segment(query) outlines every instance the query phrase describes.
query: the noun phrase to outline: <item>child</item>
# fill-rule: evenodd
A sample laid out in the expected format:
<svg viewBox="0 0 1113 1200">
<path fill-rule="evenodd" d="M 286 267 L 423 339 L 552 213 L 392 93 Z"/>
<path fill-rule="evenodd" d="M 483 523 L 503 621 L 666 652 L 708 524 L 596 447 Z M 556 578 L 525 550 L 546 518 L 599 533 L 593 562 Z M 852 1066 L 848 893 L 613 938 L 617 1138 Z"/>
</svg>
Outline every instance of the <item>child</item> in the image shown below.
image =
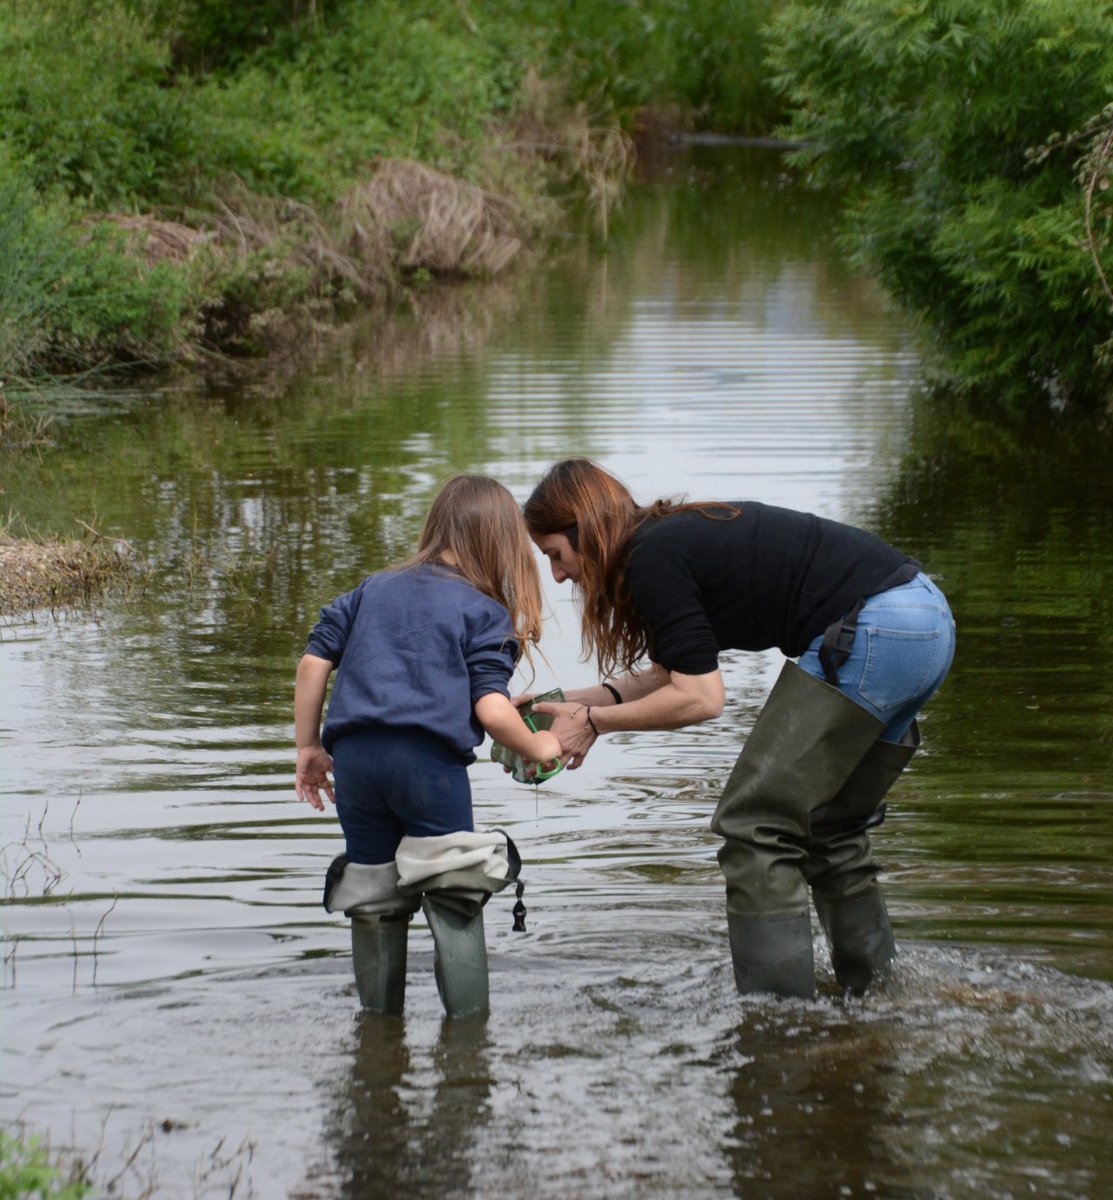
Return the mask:
<svg viewBox="0 0 1113 1200">
<path fill-rule="evenodd" d="M 298 667 L 295 694 L 298 797 L 323 812 L 322 790 L 335 804 L 346 842 L 346 854 L 333 861 L 326 881 L 325 907 L 352 917 L 353 962 L 362 1007 L 373 1012 L 395 1014 L 403 1010 L 408 919 L 421 903 L 433 935 L 438 988 L 449 1017 L 487 1010 L 488 988 L 482 904 L 517 875 L 518 857 L 505 833 L 475 834 L 467 770 L 485 734 L 534 763 L 559 757 L 561 745 L 551 733 L 530 731 L 509 699 L 508 682 L 522 653 L 529 662 L 540 631 L 541 590 L 538 570 L 520 509 L 503 485 L 482 475 L 460 475 L 445 484 L 430 509 L 416 554 L 398 567 L 373 574 L 323 610 Z M 337 668 L 323 734 L 320 725 L 328 677 Z"/>
</svg>

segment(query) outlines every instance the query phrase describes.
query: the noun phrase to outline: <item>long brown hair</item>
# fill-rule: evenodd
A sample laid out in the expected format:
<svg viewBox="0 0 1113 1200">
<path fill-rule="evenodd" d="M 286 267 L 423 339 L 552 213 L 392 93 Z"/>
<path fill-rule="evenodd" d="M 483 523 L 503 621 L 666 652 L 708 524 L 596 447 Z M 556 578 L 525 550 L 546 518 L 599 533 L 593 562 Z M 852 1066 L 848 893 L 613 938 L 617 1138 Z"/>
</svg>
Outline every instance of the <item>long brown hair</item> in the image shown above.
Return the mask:
<svg viewBox="0 0 1113 1200">
<path fill-rule="evenodd" d="M 476 588 L 508 609 L 521 655 L 532 665 L 531 647 L 540 639 L 542 616 L 542 596 L 537 563 L 520 508 L 508 490 L 496 480 L 482 475 L 460 474 L 445 483 L 434 500 L 425 522 L 417 551 L 402 566 L 436 562 L 448 551 L 455 560 L 457 570 Z"/>
<path fill-rule="evenodd" d="M 725 520 L 737 516 L 738 507 L 719 502 L 687 502 L 659 499 L 647 507 L 639 506 L 623 483 L 592 460 L 579 458 L 559 461 L 549 468 L 524 505 L 525 521 L 531 535 L 563 533 L 580 557 L 580 578 L 577 583 L 582 601 L 582 643 L 584 660 L 594 657 L 603 676 L 633 669 L 649 650 L 649 629 L 640 611 L 634 606 L 625 579 L 625 567 L 633 535 L 642 523 L 683 511 L 698 511 L 711 518 L 718 509 Z"/>
</svg>

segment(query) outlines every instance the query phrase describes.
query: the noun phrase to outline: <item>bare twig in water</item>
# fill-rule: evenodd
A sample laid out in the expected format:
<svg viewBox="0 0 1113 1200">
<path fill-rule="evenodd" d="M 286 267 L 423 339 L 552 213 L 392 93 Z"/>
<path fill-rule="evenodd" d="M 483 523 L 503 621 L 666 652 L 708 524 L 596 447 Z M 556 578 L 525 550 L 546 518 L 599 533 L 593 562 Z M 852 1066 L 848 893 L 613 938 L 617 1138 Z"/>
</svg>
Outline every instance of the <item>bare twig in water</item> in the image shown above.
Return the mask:
<svg viewBox="0 0 1113 1200">
<path fill-rule="evenodd" d="M 73 994 L 76 994 L 78 986 L 78 966 L 80 957 L 76 931 L 76 926 L 74 916 L 71 910 L 69 915 L 70 921 L 70 930 L 73 949 L 72 954 L 73 963 L 72 990 Z"/>
<path fill-rule="evenodd" d="M 154 1138 L 153 1129 L 149 1126 L 145 1130 L 139 1141 L 117 1174 L 104 1184 L 104 1191 L 110 1195 L 114 1192 L 124 1177 L 132 1168 L 139 1155 L 145 1147 L 153 1144 Z M 153 1195 L 154 1181 L 150 1180 L 145 1190 L 141 1194 L 142 1198 Z"/>
<path fill-rule="evenodd" d="M 74 830 L 75 820 L 77 812 L 83 798 L 83 794 L 79 792 L 77 799 L 70 817 L 68 828 L 68 839 L 72 845 L 78 857 L 81 857 L 81 851 L 75 837 Z"/>
<path fill-rule="evenodd" d="M 26 819 L 24 836 L 20 842 L 11 842 L 0 849 L 0 870 L 5 880 L 5 898 L 10 901 L 31 896 L 32 892 L 29 877 L 33 867 L 38 866 L 43 872 L 43 881 L 40 893 L 42 897 L 49 897 L 66 874 L 51 858 L 43 827 L 50 807 L 47 798 L 37 829 L 41 850 L 32 847 L 31 814 Z M 8 851 L 18 851 L 14 868 L 9 868 Z"/>
<path fill-rule="evenodd" d="M 6 978 L 10 975 L 10 982 L 7 986 L 14 988 L 17 982 L 16 973 L 16 953 L 20 939 L 16 936 L 12 936 L 9 940 L 9 947 L 5 953 L 4 961 Z"/>
<path fill-rule="evenodd" d="M 112 903 L 100 919 L 93 935 L 92 942 L 93 968 L 92 979 L 92 983 L 95 987 L 97 974 L 98 960 L 98 950 L 97 943 L 105 922 L 107 918 L 115 908 L 118 902 L 118 895 L 114 895 Z"/>
</svg>

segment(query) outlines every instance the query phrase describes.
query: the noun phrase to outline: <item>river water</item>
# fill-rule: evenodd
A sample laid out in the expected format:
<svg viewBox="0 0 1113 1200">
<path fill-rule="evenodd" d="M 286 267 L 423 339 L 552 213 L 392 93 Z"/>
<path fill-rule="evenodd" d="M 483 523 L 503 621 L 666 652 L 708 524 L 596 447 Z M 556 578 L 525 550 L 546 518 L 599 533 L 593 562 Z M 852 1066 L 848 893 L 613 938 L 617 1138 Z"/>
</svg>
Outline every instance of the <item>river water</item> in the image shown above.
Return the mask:
<svg viewBox="0 0 1113 1200">
<path fill-rule="evenodd" d="M 326 354 L 257 385 L 172 386 L 74 399 L 40 456 L 5 465 L 4 504 L 39 529 L 78 516 L 134 548 L 146 574 L 92 614 L 38 613 L 0 628 L 0 838 L 5 892 L 0 1117 L 88 1160 L 103 1194 L 122 1196 L 674 1198 L 1109 1196 L 1113 1118 L 1113 620 L 1113 461 L 1107 442 L 1058 418 L 1022 425 L 949 413 L 923 399 L 910 330 L 834 253 L 829 204 L 797 192 L 768 151 L 704 148 L 669 154 L 648 169 L 606 248 L 574 239 L 545 264 L 503 283 L 422 300 L 421 319 L 356 326 Z M 623 477 L 637 496 L 753 497 L 867 525 L 925 562 L 952 599 L 961 637 L 952 676 L 924 715 L 925 747 L 898 785 L 876 842 L 901 954 L 894 979 L 861 1001 L 840 998 L 817 930 L 820 996 L 809 1003 L 736 996 L 709 817 L 738 748 L 779 668 L 779 655 L 727 655 L 728 706 L 721 720 L 685 731 L 606 738 L 583 766 L 533 791 L 482 760 L 471 769 L 478 822 L 511 830 L 526 860 L 528 932 L 513 933 L 508 893 L 487 908 L 493 1010 L 487 1023 L 441 1021 L 428 930 L 414 922 L 405 1018 L 361 1019 L 354 996 L 346 924 L 319 907 L 324 868 L 341 847 L 337 824 L 294 801 L 291 702 L 294 666 L 319 606 L 410 547 L 438 481 L 457 469 L 491 472 L 523 498 L 548 462 L 589 454 Z M 547 581 L 551 615 L 536 687 L 586 683 L 572 599 Z"/>
</svg>

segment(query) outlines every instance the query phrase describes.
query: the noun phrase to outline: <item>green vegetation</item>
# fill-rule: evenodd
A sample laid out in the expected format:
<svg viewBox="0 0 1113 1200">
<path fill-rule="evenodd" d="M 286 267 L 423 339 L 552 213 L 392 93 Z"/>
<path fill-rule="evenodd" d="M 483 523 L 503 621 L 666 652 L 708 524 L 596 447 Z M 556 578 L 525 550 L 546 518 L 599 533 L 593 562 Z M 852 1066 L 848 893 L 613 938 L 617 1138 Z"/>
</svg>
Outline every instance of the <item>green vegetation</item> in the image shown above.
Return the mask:
<svg viewBox="0 0 1113 1200">
<path fill-rule="evenodd" d="M 937 377 L 969 403 L 987 396 L 995 406 L 1101 408 L 1113 397 L 1113 342 L 1110 337 L 1113 212 L 1113 9 L 1081 0 L 632 0 L 416 0 L 412 3 L 290 0 L 44 0 L 33 7 L 0 1 L 0 288 L 0 378 L 269 353 L 353 305 L 377 305 L 436 278 L 495 275 L 560 219 L 568 199 L 587 197 L 603 228 L 630 164 L 629 135 L 665 124 L 767 134 L 782 117 L 806 177 L 843 197 L 848 249 L 922 325 L 937 352 Z"/>
<path fill-rule="evenodd" d="M 434 277 L 496 273 L 555 220 L 563 197 L 587 196 L 604 219 L 630 160 L 626 136 L 639 106 L 656 99 L 728 124 L 767 128 L 772 94 L 758 83 L 759 29 L 773 0 L 744 5 L 721 0 L 692 8 L 678 0 L 567 3 L 535 0 L 416 0 L 412 3 L 282 0 L 45 0 L 34 6 L 0 2 L 0 256 L 15 267 L 0 278 L 0 377 L 175 361 L 212 353 L 248 355 L 269 352 L 306 316 L 383 300 L 405 285 Z M 733 68 L 735 51 L 750 64 L 744 76 Z"/>
<path fill-rule="evenodd" d="M 64 1172 L 51 1162 L 49 1155 L 35 1139 L 23 1142 L 0 1130 L 0 1200 L 79 1200 L 92 1190 L 84 1182 L 67 1179 Z"/>
<path fill-rule="evenodd" d="M 771 28 L 772 64 L 794 110 L 787 133 L 803 145 L 794 158 L 815 183 L 840 189 L 847 205 L 847 243 L 858 262 L 878 274 L 892 294 L 916 316 L 941 352 L 937 365 L 941 378 L 968 401 L 983 397 L 1018 410 L 1048 401 L 1056 407 L 1095 408 L 1113 399 L 1112 307 L 1106 277 L 1112 264 L 1113 211 L 1107 197 L 1113 117 L 1106 107 L 1113 92 L 1113 8 L 1086 0 L 847 0 L 839 4 L 793 5 L 780 12 Z"/>
</svg>

